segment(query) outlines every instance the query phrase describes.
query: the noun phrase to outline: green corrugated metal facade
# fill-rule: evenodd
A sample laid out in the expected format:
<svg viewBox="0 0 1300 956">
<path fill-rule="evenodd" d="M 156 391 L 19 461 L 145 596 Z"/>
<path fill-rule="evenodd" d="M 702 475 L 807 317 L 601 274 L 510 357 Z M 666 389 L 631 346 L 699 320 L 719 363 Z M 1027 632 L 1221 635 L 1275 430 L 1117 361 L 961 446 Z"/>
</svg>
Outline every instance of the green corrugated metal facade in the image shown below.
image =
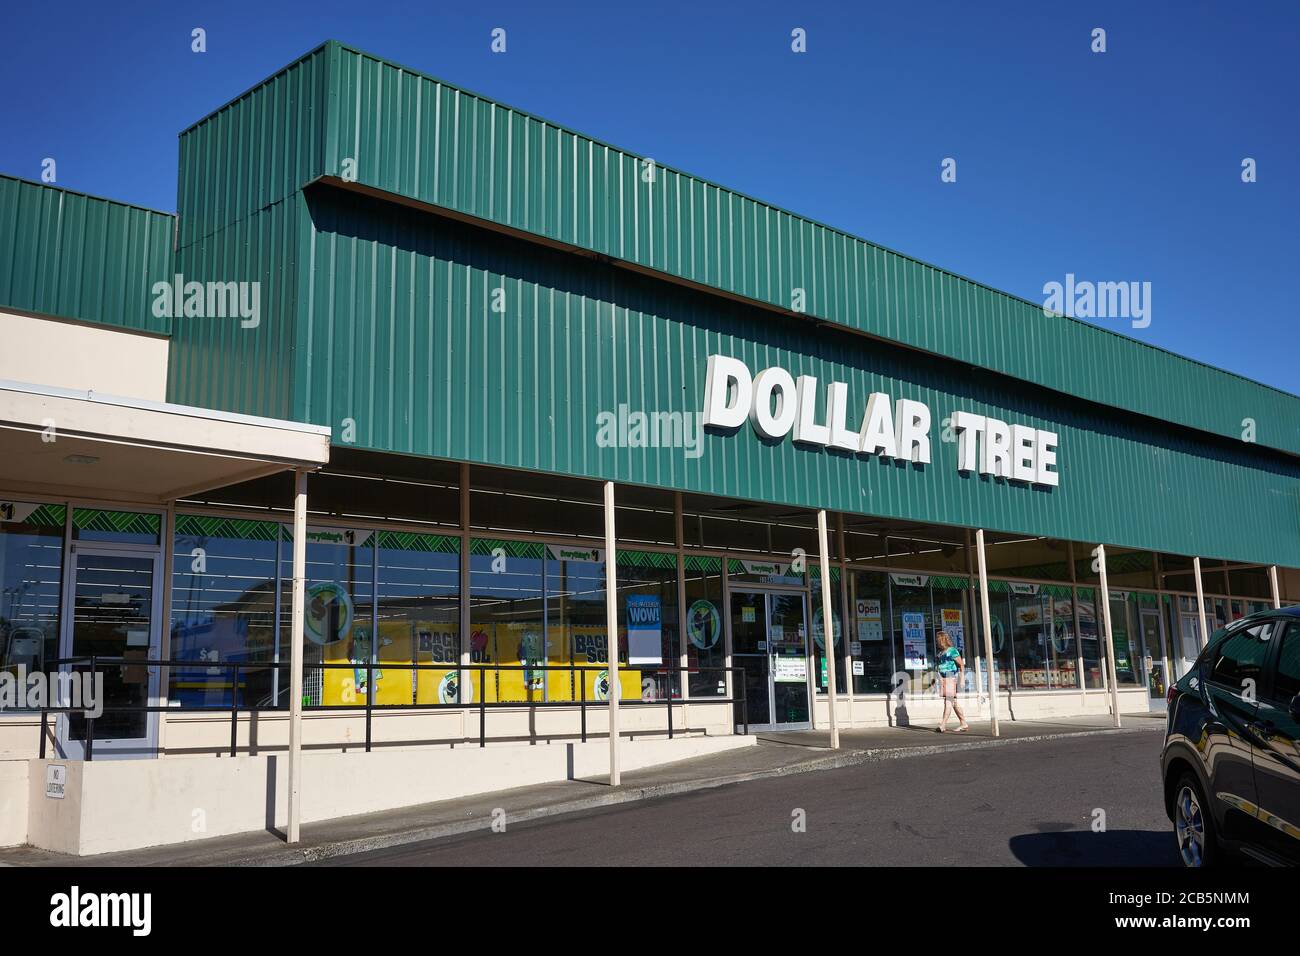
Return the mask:
<svg viewBox="0 0 1300 956">
<path fill-rule="evenodd" d="M 177 267 L 186 279 L 259 282 L 263 317 L 255 329 L 242 328 L 238 322 L 179 321 L 174 331 L 169 372 L 169 398 L 178 402 L 283 418 L 301 417 L 291 394 L 297 330 L 300 236 L 308 224 L 301 187 L 320 175 L 325 112 L 324 47 L 302 58 L 180 135 Z"/>
<path fill-rule="evenodd" d="M 329 424 L 339 437 L 350 419 L 360 447 L 814 507 L 1300 567 L 1300 431 L 1300 398 L 1068 319 L 1044 316 L 1038 307 L 661 166 L 646 184 L 639 158 L 332 42 L 317 49 L 182 134 L 176 265 L 187 279 L 262 282 L 263 323 L 251 331 L 230 320 L 178 320 L 173 331 L 169 393 L 173 401 Z M 924 469 L 760 442 L 750 430 L 706 437 L 699 458 L 677 450 L 597 448 L 597 414 L 618 410 L 698 412 L 702 405 L 706 357 L 714 352 L 849 384 L 852 409 L 874 390 L 926 402 L 934 414 L 934 463 Z M 943 419 L 959 408 L 1059 432 L 1061 485 L 1051 491 L 958 474 L 954 446 L 939 442 Z M 793 287 L 807 289 L 807 315 L 780 314 Z M 1258 445 L 1239 440 L 1244 417 L 1257 422 Z M 504 313 L 491 309 L 497 288 L 504 289 Z"/>
<path fill-rule="evenodd" d="M 331 43 L 327 48 L 329 84 L 325 171 L 339 176 L 344 159 L 355 158 L 358 182 L 786 309 L 794 287 L 806 290 L 806 314 L 1077 396 L 1239 440 L 1245 417 L 1258 422 L 1258 442 L 1300 454 L 1299 401 L 1293 396 L 1072 319 L 1045 317 L 1040 307 L 661 165 L 650 184 L 642 175 L 642 158 L 351 48 Z"/>
<path fill-rule="evenodd" d="M 746 305 L 342 190 L 319 186 L 307 195 L 312 228 L 301 253 L 311 279 L 300 303 L 309 332 L 295 373 L 306 419 L 338 428 L 352 418 L 359 446 L 767 501 L 1187 553 L 1244 560 L 1300 561 L 1300 463 L 1278 452 L 1175 429 L 893 345 L 773 317 Z M 925 402 L 934 413 L 934 461 L 924 469 L 759 441 L 748 426 L 734 435 L 708 435 L 698 459 L 675 449 L 597 447 L 597 415 L 626 403 L 631 410 L 693 412 L 701 409 L 707 356 L 716 352 L 741 358 L 753 371 L 772 365 L 849 384 L 853 415 L 872 390 Z M 1049 491 L 962 476 L 955 468 L 955 445 L 940 442 L 941 420 L 959 408 L 1059 432 L 1061 486 Z M 495 288 L 505 289 L 506 312 L 491 310 Z"/>
<path fill-rule="evenodd" d="M 0 175 L 0 308 L 98 323 L 133 330 L 166 334 L 170 328 L 170 319 L 153 316 L 151 288 L 156 281 L 169 280 L 175 216 L 16 178 Z"/>
</svg>

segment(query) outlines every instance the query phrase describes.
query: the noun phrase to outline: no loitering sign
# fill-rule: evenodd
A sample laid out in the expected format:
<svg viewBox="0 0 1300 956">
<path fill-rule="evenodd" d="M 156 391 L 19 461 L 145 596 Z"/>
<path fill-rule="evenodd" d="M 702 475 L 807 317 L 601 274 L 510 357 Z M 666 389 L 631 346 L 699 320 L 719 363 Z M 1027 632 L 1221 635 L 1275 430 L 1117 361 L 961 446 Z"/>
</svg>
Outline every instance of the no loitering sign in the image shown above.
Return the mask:
<svg viewBox="0 0 1300 956">
<path fill-rule="evenodd" d="M 49 799 L 65 799 L 67 767 L 63 765 L 49 764 L 46 769 L 46 783 L 45 796 Z"/>
</svg>

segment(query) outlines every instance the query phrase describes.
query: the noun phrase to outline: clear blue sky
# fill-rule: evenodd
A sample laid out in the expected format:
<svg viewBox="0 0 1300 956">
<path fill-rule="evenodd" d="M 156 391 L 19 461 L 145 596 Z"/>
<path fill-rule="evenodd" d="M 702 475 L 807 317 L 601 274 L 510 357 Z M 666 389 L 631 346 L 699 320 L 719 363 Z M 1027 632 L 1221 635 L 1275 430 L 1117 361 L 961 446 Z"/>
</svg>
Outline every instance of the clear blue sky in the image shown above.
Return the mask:
<svg viewBox="0 0 1300 956">
<path fill-rule="evenodd" d="M 1081 279 L 1152 282 L 1152 324 L 1142 331 L 1114 319 L 1097 323 L 1297 393 L 1300 316 L 1288 290 L 1300 272 L 1300 2 L 1004 2 L 710 3 L 539 3 L 242 2 L 10 4 L 0 38 L 0 172 L 37 179 L 44 156 L 57 159 L 59 185 L 170 211 L 175 208 L 177 133 L 326 38 L 337 39 L 1015 294 L 1042 302 L 1044 283 L 1073 273 Z M 190 29 L 207 29 L 208 53 L 190 52 Z M 508 53 L 491 54 L 489 32 L 507 29 Z M 792 28 L 807 29 L 808 53 L 790 52 Z M 1241 183 L 1242 158 L 1258 160 L 1258 183 Z M 1092 28 L 1107 29 L 1107 53 L 1090 52 Z M 957 159 L 957 183 L 940 183 L 940 162 Z"/>
</svg>

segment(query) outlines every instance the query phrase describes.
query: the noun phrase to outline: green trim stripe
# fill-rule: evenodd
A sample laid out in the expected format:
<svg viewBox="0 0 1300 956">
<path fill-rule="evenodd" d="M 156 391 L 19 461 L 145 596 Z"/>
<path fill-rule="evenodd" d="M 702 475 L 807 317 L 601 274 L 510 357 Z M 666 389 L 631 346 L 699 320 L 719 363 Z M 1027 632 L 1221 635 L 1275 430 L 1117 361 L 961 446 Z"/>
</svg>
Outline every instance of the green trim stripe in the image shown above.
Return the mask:
<svg viewBox="0 0 1300 956">
<path fill-rule="evenodd" d="M 431 553 L 460 554 L 460 538 L 456 536 L 438 535 L 399 531 L 379 531 L 378 536 L 378 547 L 386 549 Z"/>
<path fill-rule="evenodd" d="M 676 570 L 676 555 L 669 553 L 619 549 L 617 553 L 617 564 L 645 568 L 654 568 Z"/>
<path fill-rule="evenodd" d="M 42 504 L 37 507 L 26 519 L 23 523 L 36 526 L 63 529 L 66 522 L 67 506 L 55 504 Z"/>
<path fill-rule="evenodd" d="M 970 583 L 969 578 L 962 576 L 931 575 L 930 580 L 930 584 L 932 588 L 938 588 L 962 590 L 969 589 Z"/>
<path fill-rule="evenodd" d="M 73 529 L 136 534 L 151 534 L 157 537 L 161 528 L 161 516 L 156 514 L 122 511 L 112 511 L 88 508 L 73 508 Z"/>
<path fill-rule="evenodd" d="M 219 538 L 274 542 L 277 536 L 278 523 L 273 522 L 230 517 L 218 517 L 203 515 L 178 514 L 176 518 L 176 536 L 202 538 Z"/>
<path fill-rule="evenodd" d="M 814 582 L 819 583 L 821 578 L 821 565 L 820 560 L 814 559 L 810 559 L 809 564 L 810 584 Z M 831 578 L 832 584 L 838 584 L 841 577 L 841 568 L 832 564 L 831 569 Z"/>
<path fill-rule="evenodd" d="M 542 559 L 545 555 L 545 545 L 541 543 L 528 541 L 518 541 L 484 538 L 472 538 L 470 544 L 470 554 L 480 556 L 491 556 L 495 550 L 502 549 L 508 557 Z"/>
<path fill-rule="evenodd" d="M 307 524 L 308 544 L 332 544 L 345 545 L 344 541 L 330 542 L 312 541 L 311 536 L 313 532 L 353 532 L 355 537 L 350 546 L 357 548 L 369 547 L 372 543 L 375 533 L 372 529 L 337 527 L 325 525 L 317 525 Z M 282 524 L 283 540 L 287 543 L 292 543 L 293 537 L 292 524 Z"/>
<path fill-rule="evenodd" d="M 685 555 L 684 568 L 689 571 L 697 571 L 709 573 L 720 573 L 722 566 L 722 560 L 718 557 L 695 555 Z"/>
</svg>

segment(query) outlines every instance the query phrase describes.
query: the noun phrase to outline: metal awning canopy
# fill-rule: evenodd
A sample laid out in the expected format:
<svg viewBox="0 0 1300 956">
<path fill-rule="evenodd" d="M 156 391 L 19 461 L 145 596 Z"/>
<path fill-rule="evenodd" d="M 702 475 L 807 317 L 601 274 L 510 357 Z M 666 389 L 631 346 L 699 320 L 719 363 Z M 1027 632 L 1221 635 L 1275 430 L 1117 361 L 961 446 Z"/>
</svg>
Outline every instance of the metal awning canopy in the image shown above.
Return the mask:
<svg viewBox="0 0 1300 956">
<path fill-rule="evenodd" d="M 22 492 L 159 505 L 204 491 L 290 469 L 317 469 L 329 461 L 330 428 L 326 427 L 0 379 L 0 486 L 10 493 Z"/>
</svg>

